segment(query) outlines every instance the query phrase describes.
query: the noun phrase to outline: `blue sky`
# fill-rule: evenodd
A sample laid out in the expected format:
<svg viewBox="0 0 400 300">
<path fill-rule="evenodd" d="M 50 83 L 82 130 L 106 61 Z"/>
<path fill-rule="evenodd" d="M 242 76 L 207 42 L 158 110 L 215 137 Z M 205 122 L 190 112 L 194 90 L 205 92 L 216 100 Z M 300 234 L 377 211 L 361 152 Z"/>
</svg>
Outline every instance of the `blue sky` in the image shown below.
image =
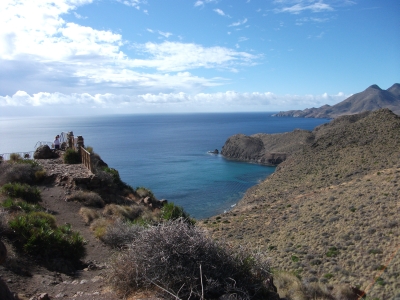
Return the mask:
<svg viewBox="0 0 400 300">
<path fill-rule="evenodd" d="M 187 0 L 1 0 L 0 8 L 0 116 L 62 114 L 85 114 L 187 112 L 274 111 L 315 107 L 327 104 L 335 104 L 373 84 L 385 89 L 400 81 L 400 1 L 392 0 Z"/>
</svg>

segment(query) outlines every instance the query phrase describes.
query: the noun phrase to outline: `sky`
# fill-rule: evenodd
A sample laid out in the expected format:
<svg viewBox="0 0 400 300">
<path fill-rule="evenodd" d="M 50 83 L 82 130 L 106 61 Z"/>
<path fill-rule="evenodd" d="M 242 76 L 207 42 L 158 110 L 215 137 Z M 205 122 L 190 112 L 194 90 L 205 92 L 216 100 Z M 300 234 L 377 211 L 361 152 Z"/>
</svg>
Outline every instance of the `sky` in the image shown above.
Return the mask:
<svg viewBox="0 0 400 300">
<path fill-rule="evenodd" d="M 294 109 L 302 109 L 337 103 L 373 84 L 385 89 L 400 81 L 400 1 L 396 0 L 52 0 L 0 0 L 0 117 L 19 116 L 155 113 L 216 112 L 271 112 Z"/>
</svg>

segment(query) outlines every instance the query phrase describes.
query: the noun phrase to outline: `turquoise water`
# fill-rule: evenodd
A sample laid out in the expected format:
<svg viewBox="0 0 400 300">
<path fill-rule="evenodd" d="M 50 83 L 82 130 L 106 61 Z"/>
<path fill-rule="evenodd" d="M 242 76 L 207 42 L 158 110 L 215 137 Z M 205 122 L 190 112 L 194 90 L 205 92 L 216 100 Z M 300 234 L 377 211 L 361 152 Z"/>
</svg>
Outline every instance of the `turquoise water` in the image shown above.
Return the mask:
<svg viewBox="0 0 400 300">
<path fill-rule="evenodd" d="M 52 118 L 0 118 L 0 153 L 31 151 L 37 141 L 52 141 L 55 135 L 62 132 L 73 131 L 75 135 L 83 135 L 86 146 L 91 146 L 109 166 L 118 170 L 123 181 L 134 187 L 143 186 L 151 189 L 158 199 L 166 199 L 182 206 L 195 218 L 205 218 L 228 210 L 239 201 L 245 191 L 274 172 L 275 168 L 227 160 L 220 155 L 209 154 L 208 151 L 216 149 L 221 150 L 227 138 L 234 134 L 241 133 L 249 135 L 257 133 L 278 133 L 291 131 L 297 128 L 311 130 L 316 126 L 329 121 L 324 119 L 278 118 L 272 117 L 270 113 L 218 113 L 214 114 L 119 115 L 96 117 Z"/>
</svg>

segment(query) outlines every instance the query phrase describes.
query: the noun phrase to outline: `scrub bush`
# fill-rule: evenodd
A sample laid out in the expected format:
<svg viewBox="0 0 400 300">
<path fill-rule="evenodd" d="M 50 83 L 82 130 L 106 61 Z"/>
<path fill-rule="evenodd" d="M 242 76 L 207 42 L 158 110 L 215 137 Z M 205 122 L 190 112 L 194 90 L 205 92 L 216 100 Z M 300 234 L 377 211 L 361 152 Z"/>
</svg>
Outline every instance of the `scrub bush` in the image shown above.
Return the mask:
<svg viewBox="0 0 400 300">
<path fill-rule="evenodd" d="M 111 247 L 118 248 L 122 247 L 132 242 L 145 227 L 136 225 L 132 223 L 125 221 L 121 219 L 117 219 L 114 223 L 108 227 L 105 234 L 102 239 L 104 243 L 110 245 Z"/>
<path fill-rule="evenodd" d="M 169 220 L 176 220 L 180 218 L 184 219 L 187 223 L 194 224 L 195 220 L 191 218 L 189 214 L 185 212 L 183 208 L 174 204 L 173 202 L 169 202 L 162 207 L 161 212 L 161 218 L 168 221 Z"/>
<path fill-rule="evenodd" d="M 31 160 L 22 160 L 17 162 L 11 162 L 7 161 L 0 164 L 0 185 L 3 185 L 7 183 L 17 182 L 21 183 L 25 183 L 29 184 L 38 181 L 35 173 L 41 171 L 42 169 L 35 161 Z"/>
<path fill-rule="evenodd" d="M 9 221 L 9 226 L 15 233 L 17 237 L 16 244 L 17 249 L 26 253 L 36 255 L 40 255 L 47 258 L 52 257 L 61 257 L 67 259 L 78 260 L 85 256 L 84 240 L 80 234 L 72 231 L 70 225 L 56 226 L 56 222 L 54 216 L 43 212 L 32 212 L 27 214 L 18 215 Z"/>
<path fill-rule="evenodd" d="M 30 203 L 37 203 L 41 201 L 41 198 L 40 191 L 37 187 L 31 186 L 27 184 L 13 183 L 6 183 L 8 184 L 4 184 L 0 190 L 1 193 L 12 198 L 20 198 Z"/>
<path fill-rule="evenodd" d="M 65 151 L 64 158 L 63 156 L 64 163 L 69 164 L 79 164 L 81 163 L 81 159 L 80 154 L 76 151 L 72 149 L 68 149 Z"/>
<path fill-rule="evenodd" d="M 126 295 L 138 290 L 155 289 L 165 298 L 176 299 L 216 299 L 222 296 L 232 299 L 268 299 L 269 291 L 264 283 L 270 280 L 269 265 L 258 255 L 249 253 L 242 249 L 235 251 L 221 243 L 213 240 L 197 227 L 188 225 L 181 219 L 167 222 L 139 230 L 132 235 L 132 242 L 127 246 L 127 250 L 116 256 L 111 264 L 109 280 L 116 290 Z"/>
<path fill-rule="evenodd" d="M 2 202 L 1 206 L 8 211 L 22 211 L 26 213 L 37 211 L 43 211 L 43 209 L 40 205 L 27 203 L 26 201 L 13 199 L 12 198 L 8 198 Z"/>
</svg>

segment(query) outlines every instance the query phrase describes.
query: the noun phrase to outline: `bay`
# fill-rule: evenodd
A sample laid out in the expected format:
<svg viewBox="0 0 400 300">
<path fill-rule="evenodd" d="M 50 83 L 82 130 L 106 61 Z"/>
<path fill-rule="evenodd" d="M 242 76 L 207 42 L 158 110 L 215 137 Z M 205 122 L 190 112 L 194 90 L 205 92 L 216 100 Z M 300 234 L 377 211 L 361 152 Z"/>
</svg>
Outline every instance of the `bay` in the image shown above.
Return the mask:
<svg viewBox="0 0 400 300">
<path fill-rule="evenodd" d="M 291 131 L 297 128 L 311 130 L 316 126 L 329 121 L 325 119 L 281 118 L 272 117 L 272 113 L 217 113 L 122 115 L 80 117 L 22 118 L 0 118 L 0 153 L 6 153 L 32 151 L 38 141 L 52 141 L 55 135 L 64 132 L 73 131 L 75 136 L 83 135 L 86 146 L 91 146 L 109 166 L 118 170 L 122 180 L 135 188 L 141 186 L 151 189 L 158 199 L 166 199 L 184 207 L 189 214 L 198 219 L 206 218 L 227 211 L 238 202 L 246 190 L 274 172 L 276 168 L 228 160 L 220 155 L 209 154 L 208 151 L 216 149 L 220 150 L 229 136 L 239 133 L 249 135 L 257 133 L 279 133 Z"/>
</svg>

